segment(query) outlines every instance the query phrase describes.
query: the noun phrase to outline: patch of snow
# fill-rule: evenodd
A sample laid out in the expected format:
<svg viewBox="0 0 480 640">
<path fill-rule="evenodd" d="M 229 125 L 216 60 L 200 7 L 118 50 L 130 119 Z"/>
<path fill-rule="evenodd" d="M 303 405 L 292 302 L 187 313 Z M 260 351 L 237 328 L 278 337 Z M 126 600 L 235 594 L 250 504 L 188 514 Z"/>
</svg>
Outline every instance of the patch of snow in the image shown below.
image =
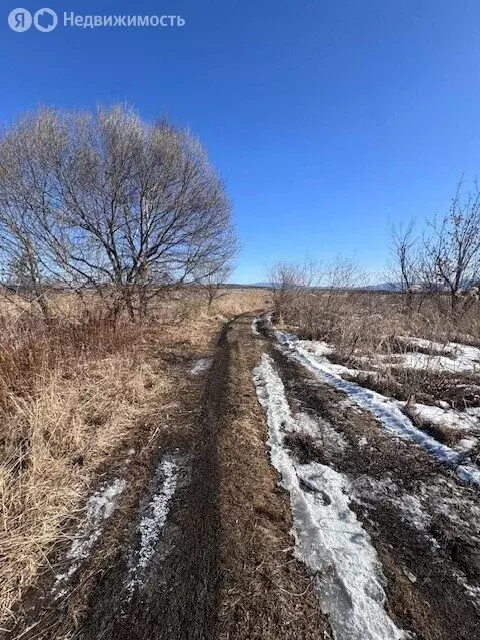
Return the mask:
<svg viewBox="0 0 480 640">
<path fill-rule="evenodd" d="M 310 352 L 314 355 L 318 357 L 326 356 L 330 355 L 334 352 L 334 348 L 326 342 L 322 341 L 315 341 L 299 340 L 299 344 L 301 344 L 306 350 Z"/>
<path fill-rule="evenodd" d="M 90 496 L 86 504 L 85 512 L 85 518 L 81 523 L 69 550 L 66 555 L 66 560 L 70 561 L 70 566 L 66 572 L 56 575 L 56 580 L 52 591 L 57 597 L 62 597 L 67 591 L 62 587 L 74 574 L 89 555 L 93 546 L 101 535 L 103 522 L 111 516 L 126 485 L 125 480 L 116 478 L 112 483 Z"/>
<path fill-rule="evenodd" d="M 200 358 L 194 362 L 190 372 L 193 375 L 199 375 L 209 369 L 212 363 L 212 358 Z"/>
<path fill-rule="evenodd" d="M 444 409 L 440 407 L 425 405 L 417 403 L 409 404 L 409 411 L 423 422 L 427 422 L 440 427 L 469 431 L 476 430 L 480 430 L 480 422 L 478 416 L 467 412 L 462 412 L 451 409 Z M 400 407 L 405 407 L 407 403 L 403 402 L 398 402 Z"/>
<path fill-rule="evenodd" d="M 177 486 L 178 468 L 175 460 L 167 458 L 162 461 L 159 471 L 163 478 L 163 483 L 159 492 L 153 496 L 147 508 L 147 512 L 142 518 L 139 525 L 140 535 L 140 547 L 137 558 L 136 564 L 131 568 L 127 585 L 127 590 L 131 592 L 141 583 L 141 576 L 154 554 L 157 541 L 166 522 L 170 507 L 171 501 Z"/>
<path fill-rule="evenodd" d="M 253 335 L 258 336 L 260 336 L 261 335 L 258 329 L 258 324 L 261 320 L 261 317 L 255 317 L 252 321 L 251 328 Z"/>
<path fill-rule="evenodd" d="M 318 341 L 298 340 L 298 345 L 313 356 L 319 358 L 326 357 L 330 355 L 334 352 L 334 348 L 326 342 Z M 342 376 L 355 377 L 366 374 L 375 375 L 375 372 L 355 369 L 338 364 L 330 363 L 332 370 Z"/>
<path fill-rule="evenodd" d="M 334 450 L 342 453 L 348 445 L 347 441 L 344 436 L 340 433 L 328 422 L 318 417 L 314 418 L 303 412 L 299 412 L 295 417 L 296 430 L 308 436 L 313 440 L 321 442 L 324 447 L 330 451 Z"/>
<path fill-rule="evenodd" d="M 411 421 L 400 409 L 397 402 L 372 390 L 363 387 L 353 382 L 344 380 L 336 371 L 334 367 L 326 357 L 316 357 L 306 350 L 295 337 L 275 330 L 278 341 L 278 348 L 284 353 L 304 366 L 323 382 L 345 393 L 353 403 L 373 414 L 388 432 L 400 438 L 414 441 L 440 462 L 454 468 L 458 476 L 465 482 L 480 487 L 480 470 L 477 466 L 463 462 L 463 457 L 460 453 L 438 441 L 413 425 Z"/>
<path fill-rule="evenodd" d="M 431 523 L 432 519 L 426 508 L 425 503 L 427 496 L 412 494 L 408 493 L 394 481 L 390 478 L 380 479 L 376 479 L 369 476 L 361 476 L 353 482 L 354 490 L 354 495 L 360 504 L 367 504 L 372 502 L 384 502 L 388 503 L 397 509 L 401 514 L 403 519 L 418 530 L 426 531 Z"/>
<path fill-rule="evenodd" d="M 361 437 L 358 441 L 358 446 L 361 448 L 368 445 L 368 441 L 366 437 Z"/>
<path fill-rule="evenodd" d="M 385 610 L 385 580 L 379 560 L 368 535 L 350 507 L 348 493 L 351 489 L 348 479 L 343 475 L 324 465 L 317 463 L 299 464 L 284 445 L 284 435 L 298 429 L 292 416 L 286 399 L 283 384 L 274 368 L 272 359 L 264 353 L 260 365 L 254 370 L 254 380 L 259 400 L 266 412 L 268 427 L 268 442 L 272 464 L 282 476 L 282 485 L 290 494 L 292 510 L 296 557 L 305 563 L 314 574 L 317 592 L 323 610 L 328 616 L 337 640 L 397 640 L 408 637 L 402 630 L 398 629 Z"/>
<path fill-rule="evenodd" d="M 405 353 L 400 355 L 400 361 L 405 367 L 445 371 L 456 373 L 471 371 L 480 371 L 480 350 L 479 348 L 452 342 L 442 343 L 432 341 L 418 338 L 401 336 L 399 339 L 408 347 L 414 348 L 431 349 L 434 353 L 430 354 L 414 352 Z"/>
<path fill-rule="evenodd" d="M 408 494 L 404 492 L 402 496 L 401 494 L 394 503 L 397 505 L 405 520 L 411 524 L 416 528 L 420 530 L 426 530 L 431 522 L 431 517 L 425 512 L 423 503 L 417 495 Z"/>
<path fill-rule="evenodd" d="M 443 372 L 460 373 L 475 370 L 477 365 L 468 360 L 455 359 L 442 355 L 434 355 L 422 353 L 406 353 L 398 358 L 398 365 L 408 368 Z"/>
<path fill-rule="evenodd" d="M 458 441 L 454 447 L 454 449 L 463 455 L 467 455 L 471 453 L 473 449 L 477 446 L 479 442 L 477 438 L 463 438 Z"/>
</svg>

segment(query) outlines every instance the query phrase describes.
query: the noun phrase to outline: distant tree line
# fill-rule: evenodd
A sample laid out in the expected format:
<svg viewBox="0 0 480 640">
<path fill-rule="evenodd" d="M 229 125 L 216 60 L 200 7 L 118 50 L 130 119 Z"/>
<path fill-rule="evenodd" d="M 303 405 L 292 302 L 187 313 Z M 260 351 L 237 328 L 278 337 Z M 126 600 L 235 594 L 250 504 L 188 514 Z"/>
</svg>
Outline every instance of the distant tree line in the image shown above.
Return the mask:
<svg viewBox="0 0 480 640">
<path fill-rule="evenodd" d="M 192 283 L 205 285 L 210 300 L 214 297 L 221 283 L 228 277 L 238 245 L 231 217 L 231 207 L 222 182 L 209 160 L 205 148 L 189 131 L 174 126 L 165 119 L 153 124 L 144 122 L 134 111 L 122 105 L 111 108 L 100 108 L 95 112 L 67 112 L 46 108 L 25 116 L 2 133 L 0 140 L 0 263 L 4 291 L 15 291 L 39 306 L 46 320 L 52 317 L 47 292 L 54 287 L 71 290 L 82 298 L 93 290 L 103 299 L 114 317 L 126 310 L 132 319 L 146 315 L 153 299 L 173 288 Z"/>
</svg>

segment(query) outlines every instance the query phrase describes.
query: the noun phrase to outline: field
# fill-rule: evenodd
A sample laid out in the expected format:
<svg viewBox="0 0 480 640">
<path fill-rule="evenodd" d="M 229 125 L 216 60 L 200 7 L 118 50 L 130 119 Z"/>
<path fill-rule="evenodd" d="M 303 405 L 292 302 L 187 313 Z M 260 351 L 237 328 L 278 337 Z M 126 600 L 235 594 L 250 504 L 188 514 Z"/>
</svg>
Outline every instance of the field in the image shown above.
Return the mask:
<svg viewBox="0 0 480 640">
<path fill-rule="evenodd" d="M 88 314 L 68 295 L 56 294 L 54 322 L 48 327 L 25 307 L 3 305 L 0 370 L 2 423 L 0 459 L 2 504 L 0 608 L 4 638 L 95 639 L 167 638 L 384 640 L 406 638 L 432 640 L 477 638 L 480 619 L 480 418 L 480 333 L 476 306 L 455 321 L 442 311 L 442 297 L 429 296 L 407 314 L 401 294 L 296 290 L 279 306 L 275 290 L 226 288 L 210 308 L 194 289 L 158 303 L 151 315 L 140 323 L 121 318 L 113 325 L 92 298 Z"/>
</svg>

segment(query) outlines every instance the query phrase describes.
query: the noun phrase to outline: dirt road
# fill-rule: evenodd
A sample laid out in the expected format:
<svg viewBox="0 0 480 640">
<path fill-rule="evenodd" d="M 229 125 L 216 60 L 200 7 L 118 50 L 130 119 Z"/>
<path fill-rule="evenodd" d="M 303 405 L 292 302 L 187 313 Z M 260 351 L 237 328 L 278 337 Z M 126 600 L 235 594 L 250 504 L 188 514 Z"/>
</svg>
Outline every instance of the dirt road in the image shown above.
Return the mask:
<svg viewBox="0 0 480 640">
<path fill-rule="evenodd" d="M 417 638 L 421 640 L 480 639 L 480 506 L 478 490 L 469 488 L 415 444 L 388 435 L 373 415 L 347 404 L 344 394 L 322 382 L 276 347 L 276 338 L 266 322 L 252 325 L 253 315 L 243 315 L 226 324 L 212 351 L 212 364 L 196 377 L 186 371 L 178 405 L 138 461 L 133 458 L 109 475 L 126 478 L 122 497 L 104 520 L 91 554 L 60 591 L 53 575 L 42 579 L 18 612 L 18 626 L 4 638 L 47 639 L 160 639 L 285 640 Z M 328 534 L 336 512 L 343 525 L 334 530 L 335 544 L 330 550 Z M 279 438 L 275 442 L 275 406 L 286 414 L 276 422 Z M 329 486 L 329 478 L 342 483 Z M 65 555 L 61 548 L 54 558 Z"/>
<path fill-rule="evenodd" d="M 123 639 L 146 638 L 184 639 L 239 638 L 316 639 L 328 628 L 313 591 L 312 580 L 301 563 L 293 558 L 293 543 L 290 534 L 291 520 L 288 496 L 277 487 L 275 471 L 269 463 L 266 447 L 266 425 L 253 388 L 251 373 L 264 348 L 251 334 L 252 316 L 243 316 L 226 325 L 213 348 L 211 367 L 197 367 L 201 375 L 192 375 L 191 363 L 178 362 L 187 383 L 181 387 L 178 404 L 155 438 L 138 454 L 105 473 L 105 478 L 125 477 L 125 489 L 105 523 L 102 519 L 101 536 L 90 552 L 73 574 L 66 563 L 61 580 L 48 572 L 21 605 L 16 628 L 3 637 L 29 639 Z M 69 557 L 64 546 L 54 552 L 52 563 Z"/>
</svg>

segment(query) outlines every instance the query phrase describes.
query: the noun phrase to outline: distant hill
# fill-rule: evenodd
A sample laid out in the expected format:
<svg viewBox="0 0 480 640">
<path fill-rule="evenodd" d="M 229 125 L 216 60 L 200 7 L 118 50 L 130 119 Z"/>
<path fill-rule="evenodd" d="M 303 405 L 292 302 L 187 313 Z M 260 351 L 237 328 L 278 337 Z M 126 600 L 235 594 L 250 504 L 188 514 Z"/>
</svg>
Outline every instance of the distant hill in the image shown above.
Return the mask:
<svg viewBox="0 0 480 640">
<path fill-rule="evenodd" d="M 397 292 L 402 292 L 402 283 L 389 283 L 381 283 L 362 287 L 362 289 L 369 291 Z"/>
<path fill-rule="evenodd" d="M 393 292 L 402 292 L 402 287 L 401 283 L 389 282 L 391 283 L 381 283 L 363 286 L 358 288 L 364 291 Z M 225 285 L 226 288 L 270 288 L 271 284 L 264 282 L 257 282 L 259 283 L 246 284 L 242 284 L 230 283 Z M 317 290 L 328 290 L 328 287 L 318 287 Z"/>
</svg>

